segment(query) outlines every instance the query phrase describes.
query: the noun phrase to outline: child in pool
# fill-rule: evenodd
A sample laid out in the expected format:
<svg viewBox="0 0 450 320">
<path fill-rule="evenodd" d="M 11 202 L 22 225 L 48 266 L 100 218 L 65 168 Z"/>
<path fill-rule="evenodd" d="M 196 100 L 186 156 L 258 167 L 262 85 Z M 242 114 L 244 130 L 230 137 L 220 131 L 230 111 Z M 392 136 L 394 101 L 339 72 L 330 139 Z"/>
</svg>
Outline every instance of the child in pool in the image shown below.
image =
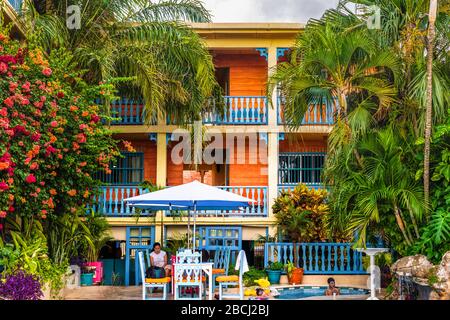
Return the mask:
<svg viewBox="0 0 450 320">
<path fill-rule="evenodd" d="M 260 288 L 256 288 L 256 294 L 258 296 L 254 298 L 257 300 L 267 300 L 269 297 L 270 296 L 266 294 L 264 289 Z"/>
</svg>

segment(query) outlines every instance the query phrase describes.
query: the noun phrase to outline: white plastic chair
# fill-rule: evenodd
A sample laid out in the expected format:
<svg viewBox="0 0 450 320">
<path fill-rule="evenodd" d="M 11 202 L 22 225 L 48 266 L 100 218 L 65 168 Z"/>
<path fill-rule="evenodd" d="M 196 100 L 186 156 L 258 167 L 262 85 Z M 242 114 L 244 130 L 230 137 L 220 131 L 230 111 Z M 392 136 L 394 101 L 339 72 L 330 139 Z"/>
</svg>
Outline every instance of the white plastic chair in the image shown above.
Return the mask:
<svg viewBox="0 0 450 320">
<path fill-rule="evenodd" d="M 170 278 L 154 279 L 149 279 L 145 277 L 145 271 L 144 254 L 141 250 L 138 253 L 139 264 L 142 281 L 142 299 L 145 300 L 161 300 L 159 299 L 165 300 L 167 296 L 167 292 L 168 286 L 170 282 Z M 152 289 L 155 288 L 161 288 L 163 289 L 163 293 L 162 298 L 156 297 L 151 298 L 147 298 L 147 291 L 148 289 Z M 153 280 L 156 282 L 151 282 Z"/>
</svg>

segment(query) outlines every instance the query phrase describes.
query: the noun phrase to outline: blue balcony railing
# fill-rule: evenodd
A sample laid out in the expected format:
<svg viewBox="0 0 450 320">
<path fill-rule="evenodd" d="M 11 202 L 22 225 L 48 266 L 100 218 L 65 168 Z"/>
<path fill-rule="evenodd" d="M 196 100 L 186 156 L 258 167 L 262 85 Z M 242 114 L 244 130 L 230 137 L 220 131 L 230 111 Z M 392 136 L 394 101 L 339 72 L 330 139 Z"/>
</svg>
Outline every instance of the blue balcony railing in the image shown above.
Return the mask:
<svg viewBox="0 0 450 320">
<path fill-rule="evenodd" d="M 322 243 L 317 243 L 283 243 L 265 243 L 264 265 L 268 266 L 270 262 L 281 262 L 284 264 L 288 262 L 294 262 L 294 256 L 296 256 L 296 267 L 304 269 L 304 274 L 366 274 L 363 267 L 362 258 L 362 253 L 353 249 L 351 243 Z"/>
<path fill-rule="evenodd" d="M 284 184 L 282 185 L 278 185 L 278 191 L 279 195 L 282 191 L 291 191 L 299 184 Z M 301 183 L 306 185 L 310 188 L 315 190 L 326 189 L 328 189 L 321 183 Z"/>
<path fill-rule="evenodd" d="M 268 109 L 267 98 L 264 96 L 224 96 L 224 106 L 221 113 L 213 106 L 213 110 L 217 110 L 205 113 L 202 117 L 203 123 L 207 124 L 222 125 L 260 125 L 267 124 Z M 112 125 L 139 125 L 144 123 L 145 111 L 143 100 L 134 100 L 124 98 L 111 103 L 111 116 L 117 119 L 111 122 Z M 168 115 L 167 124 L 175 124 Z M 215 104 L 213 99 L 211 103 Z"/>
<path fill-rule="evenodd" d="M 136 209 L 127 205 L 123 200 L 130 197 L 137 196 L 141 194 L 149 192 L 149 191 L 141 187 L 135 186 L 103 186 L 100 191 L 100 195 L 94 197 L 94 205 L 91 207 L 94 211 L 105 215 L 111 217 L 121 217 L 132 216 L 137 214 Z M 145 215 L 154 214 L 147 210 L 143 210 L 140 214 Z"/>
<path fill-rule="evenodd" d="M 224 96 L 224 108 L 222 113 L 212 111 L 203 115 L 203 123 L 207 124 L 224 125 L 231 124 L 229 125 L 252 124 L 256 125 L 267 124 L 268 108 L 267 97 L 263 96 Z"/>
<path fill-rule="evenodd" d="M 334 116 L 336 112 L 337 108 L 337 99 L 331 104 L 327 103 L 323 103 L 319 101 L 312 104 L 309 109 L 306 113 L 302 121 L 302 125 L 330 125 L 334 124 Z M 284 112 L 285 99 L 281 96 L 278 96 L 277 101 L 277 123 L 280 125 L 288 124 L 285 119 Z"/>
<path fill-rule="evenodd" d="M 124 199 L 149 192 L 149 191 L 141 187 L 135 186 L 102 186 L 100 195 L 94 198 L 94 204 L 91 208 L 95 211 L 111 217 L 119 217 L 132 216 L 137 214 L 136 209 L 127 205 L 123 200 Z M 267 186 L 220 186 L 218 188 L 244 196 L 255 200 L 257 202 L 251 203 L 249 207 L 243 209 L 243 211 L 231 210 L 198 211 L 198 216 L 217 216 L 256 217 L 267 216 L 268 210 Z M 167 211 L 165 216 L 175 216 L 180 213 L 172 213 Z M 140 214 L 148 215 L 151 211 L 145 210 Z"/>
<path fill-rule="evenodd" d="M 16 12 L 20 12 L 22 7 L 23 1 L 24 0 L 8 0 L 8 1 L 15 10 Z"/>
</svg>

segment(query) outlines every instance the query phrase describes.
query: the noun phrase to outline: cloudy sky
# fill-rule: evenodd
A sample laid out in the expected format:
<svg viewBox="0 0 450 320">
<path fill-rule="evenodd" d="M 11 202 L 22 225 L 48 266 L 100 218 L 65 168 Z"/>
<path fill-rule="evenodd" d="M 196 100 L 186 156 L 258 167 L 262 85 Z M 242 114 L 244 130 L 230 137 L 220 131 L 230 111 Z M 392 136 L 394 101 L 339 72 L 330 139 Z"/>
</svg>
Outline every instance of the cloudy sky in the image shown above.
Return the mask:
<svg viewBox="0 0 450 320">
<path fill-rule="evenodd" d="M 206 7 L 213 15 L 213 22 L 297 22 L 306 23 L 309 18 L 319 18 L 325 10 L 336 6 L 338 0 L 203 0 Z"/>
</svg>

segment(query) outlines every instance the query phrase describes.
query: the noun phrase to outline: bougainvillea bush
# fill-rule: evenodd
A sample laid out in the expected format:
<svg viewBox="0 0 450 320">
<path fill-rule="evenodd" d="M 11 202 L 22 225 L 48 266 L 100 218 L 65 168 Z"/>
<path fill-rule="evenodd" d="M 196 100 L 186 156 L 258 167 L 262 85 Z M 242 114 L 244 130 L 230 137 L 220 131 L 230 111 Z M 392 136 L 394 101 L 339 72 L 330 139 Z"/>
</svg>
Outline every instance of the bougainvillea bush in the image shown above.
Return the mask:
<svg viewBox="0 0 450 320">
<path fill-rule="evenodd" d="M 69 212 L 75 213 L 77 209 L 87 204 L 92 197 L 92 192 L 99 183 L 95 178 L 95 173 L 109 170 L 109 163 L 118 153 L 117 146 L 108 129 L 102 125 L 100 107 L 94 103 L 95 99 L 109 95 L 113 88 L 105 84 L 97 86 L 88 86 L 81 80 L 80 75 L 70 64 L 71 59 L 70 54 L 62 50 L 56 51 L 47 59 L 42 51 L 33 45 L 23 46 L 4 35 L 0 32 L 0 219 L 10 215 L 47 219 Z"/>
<path fill-rule="evenodd" d="M 8 275 L 4 282 L 0 274 L 0 299 L 15 300 L 38 300 L 43 297 L 43 293 L 41 289 L 41 285 L 38 278 L 34 275 L 28 274 L 23 271 L 17 271 L 16 273 Z"/>
</svg>

